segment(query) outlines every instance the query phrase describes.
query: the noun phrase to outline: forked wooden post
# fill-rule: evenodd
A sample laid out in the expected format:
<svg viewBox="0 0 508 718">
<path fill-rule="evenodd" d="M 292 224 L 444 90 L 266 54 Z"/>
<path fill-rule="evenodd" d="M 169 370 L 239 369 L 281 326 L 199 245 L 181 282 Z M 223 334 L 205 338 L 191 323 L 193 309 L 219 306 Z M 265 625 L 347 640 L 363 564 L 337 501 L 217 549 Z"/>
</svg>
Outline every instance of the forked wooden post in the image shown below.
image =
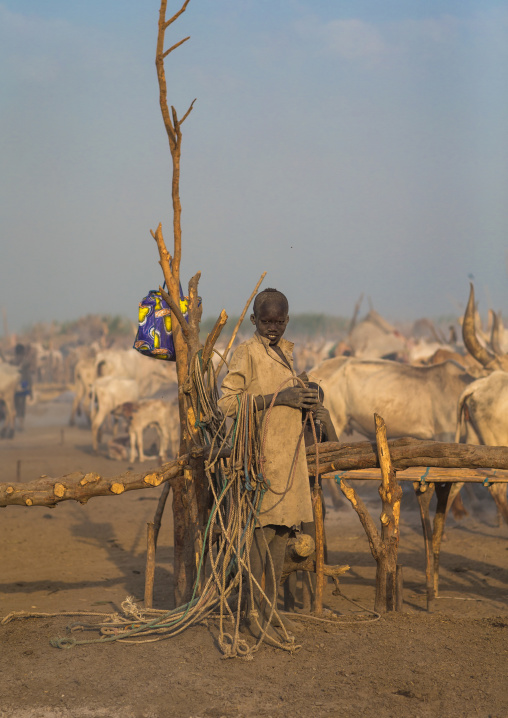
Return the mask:
<svg viewBox="0 0 508 718">
<path fill-rule="evenodd" d="M 384 421 L 379 415 L 375 414 L 376 440 L 379 460 L 382 476 L 382 481 L 379 492 L 382 501 L 381 532 L 382 551 L 377 562 L 375 610 L 379 612 L 396 610 L 396 606 L 402 604 L 397 599 L 397 559 L 399 539 L 400 509 L 402 494 L 402 490 L 396 479 L 396 475 L 392 463 L 386 433 L 386 427 Z"/>
</svg>

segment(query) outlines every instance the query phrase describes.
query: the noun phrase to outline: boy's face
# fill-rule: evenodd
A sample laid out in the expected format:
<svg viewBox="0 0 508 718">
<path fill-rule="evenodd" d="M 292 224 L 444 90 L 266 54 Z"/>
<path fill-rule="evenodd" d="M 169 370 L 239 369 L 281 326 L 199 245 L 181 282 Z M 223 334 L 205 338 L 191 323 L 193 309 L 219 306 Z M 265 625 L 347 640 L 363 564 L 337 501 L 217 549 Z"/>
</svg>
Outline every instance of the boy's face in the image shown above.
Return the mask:
<svg viewBox="0 0 508 718">
<path fill-rule="evenodd" d="M 263 338 L 267 338 L 271 346 L 277 345 L 285 332 L 289 318 L 284 303 L 276 299 L 265 301 L 258 310 L 258 315 L 251 314 L 251 322 L 255 325 L 258 332 Z"/>
</svg>

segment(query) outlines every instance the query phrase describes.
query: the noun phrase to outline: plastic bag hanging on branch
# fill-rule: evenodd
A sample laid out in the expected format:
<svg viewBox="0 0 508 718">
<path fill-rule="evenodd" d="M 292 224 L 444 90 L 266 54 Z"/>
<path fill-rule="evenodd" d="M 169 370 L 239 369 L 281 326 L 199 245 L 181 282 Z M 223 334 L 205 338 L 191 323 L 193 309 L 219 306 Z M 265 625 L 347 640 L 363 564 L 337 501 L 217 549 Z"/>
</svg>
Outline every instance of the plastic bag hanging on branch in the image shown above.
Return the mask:
<svg viewBox="0 0 508 718">
<path fill-rule="evenodd" d="M 162 296 L 160 290 L 150 290 L 147 296 L 139 303 L 138 322 L 138 328 L 134 343 L 133 348 L 146 356 L 167 361 L 176 361 L 176 356 L 172 328 L 172 313 L 169 306 Z M 189 296 L 184 296 L 181 284 L 180 285 L 180 310 L 188 323 L 188 314 Z M 202 298 L 197 298 L 200 305 Z"/>
</svg>

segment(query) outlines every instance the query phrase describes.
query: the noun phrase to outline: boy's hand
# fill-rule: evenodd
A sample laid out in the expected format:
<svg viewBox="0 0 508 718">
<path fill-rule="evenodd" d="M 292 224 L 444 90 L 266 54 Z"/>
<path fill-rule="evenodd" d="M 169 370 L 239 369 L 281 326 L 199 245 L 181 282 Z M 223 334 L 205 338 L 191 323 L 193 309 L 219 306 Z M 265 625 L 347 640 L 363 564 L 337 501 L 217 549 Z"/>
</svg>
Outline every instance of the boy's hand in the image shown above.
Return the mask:
<svg viewBox="0 0 508 718">
<path fill-rule="evenodd" d="M 277 396 L 275 404 L 289 406 L 298 409 L 312 409 L 319 403 L 318 390 L 299 387 L 291 387 L 283 390 Z"/>
<path fill-rule="evenodd" d="M 319 404 L 313 413 L 316 420 L 320 421 L 324 424 L 331 420 L 329 412 L 322 404 Z"/>
<path fill-rule="evenodd" d="M 326 439 L 328 441 L 339 442 L 329 411 L 320 403 L 314 412 L 314 419 L 320 421 L 321 425 L 324 427 Z"/>
</svg>

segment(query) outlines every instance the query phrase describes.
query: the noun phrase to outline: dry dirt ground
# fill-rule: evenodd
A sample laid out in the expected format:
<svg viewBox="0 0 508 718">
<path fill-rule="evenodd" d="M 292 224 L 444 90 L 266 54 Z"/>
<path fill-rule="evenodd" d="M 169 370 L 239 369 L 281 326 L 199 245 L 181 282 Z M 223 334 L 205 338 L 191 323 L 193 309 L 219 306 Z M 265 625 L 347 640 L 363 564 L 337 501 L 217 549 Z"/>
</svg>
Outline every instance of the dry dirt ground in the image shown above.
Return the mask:
<svg viewBox="0 0 508 718">
<path fill-rule="evenodd" d="M 326 589 L 325 604 L 341 615 L 338 624 L 302 621 L 298 639 L 303 647 L 293 655 L 265 646 L 250 660 L 223 660 L 217 645 L 217 627 L 214 621 L 193 628 L 172 639 L 139 645 L 112 644 L 79 646 L 66 651 L 51 647 L 50 638 L 64 635 L 70 617 L 19 618 L 0 626 L 0 716 L 21 718 L 178 717 L 304 716 L 399 717 L 456 716 L 505 718 L 508 714 L 508 526 L 497 528 L 493 504 L 486 491 L 465 498 L 472 514 L 458 524 L 449 518 L 442 555 L 441 594 L 436 613 L 425 612 L 423 545 L 418 511 L 411 493 L 404 494 L 399 561 L 404 565 L 404 612 L 368 622 L 357 620 L 368 615 Z M 35 612 L 84 611 L 113 612 L 128 594 L 140 600 L 144 592 L 145 526 L 152 518 L 160 489 L 91 500 L 85 507 L 68 501 L 53 509 L 8 507 L 0 511 L 0 617 L 19 610 Z M 15 481 L 18 460 L 23 482 L 45 474 L 56 477 L 75 470 L 97 471 L 113 475 L 129 465 L 91 454 L 90 432 L 84 427 L 68 428 L 69 395 L 54 402 L 30 406 L 25 431 L 0 443 L 0 482 Z M 328 507 L 327 530 L 331 563 L 347 563 L 352 567 L 341 583 L 344 594 L 368 607 L 373 607 L 375 566 L 361 524 L 346 502 L 339 510 Z M 170 511 L 164 517 L 157 556 L 155 607 L 170 607 L 172 552 Z M 373 514 L 379 517 L 379 501 L 373 485 L 360 490 Z"/>
</svg>

